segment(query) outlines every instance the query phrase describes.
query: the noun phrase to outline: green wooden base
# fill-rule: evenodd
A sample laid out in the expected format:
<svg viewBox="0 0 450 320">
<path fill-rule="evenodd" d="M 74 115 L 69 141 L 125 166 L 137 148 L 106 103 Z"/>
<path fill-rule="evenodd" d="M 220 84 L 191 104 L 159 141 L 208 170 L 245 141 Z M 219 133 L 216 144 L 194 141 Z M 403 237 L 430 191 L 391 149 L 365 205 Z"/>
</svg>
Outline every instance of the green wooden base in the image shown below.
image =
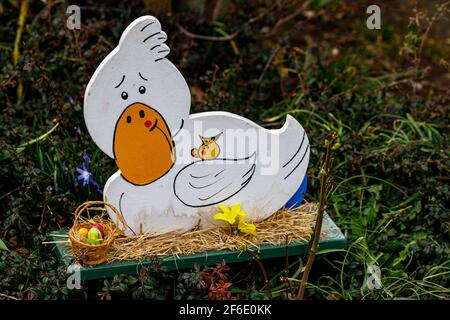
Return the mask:
<svg viewBox="0 0 450 320">
<path fill-rule="evenodd" d="M 159 259 L 159 265 L 164 267 L 168 270 L 179 270 L 192 268 L 196 264 L 203 266 L 210 265 L 214 265 L 224 260 L 228 263 L 234 263 L 250 261 L 253 257 L 245 251 L 220 250 L 179 257 L 169 256 Z M 138 273 L 140 268 L 150 266 L 155 261 L 149 260 L 116 262 L 108 264 L 103 264 L 95 266 L 82 266 L 80 269 L 82 280 L 88 280 L 112 277 L 118 274 L 128 274 L 133 275 Z M 324 218 L 322 237 L 319 244 L 319 250 L 342 249 L 346 247 L 346 239 L 340 230 L 327 214 Z M 286 253 L 285 245 L 262 245 L 257 249 L 252 250 L 259 255 L 260 260 L 275 258 L 284 257 Z M 55 249 L 57 254 L 62 263 L 68 267 L 74 263 L 78 264 L 74 259 L 71 253 L 71 247 L 56 242 Z M 288 245 L 288 256 L 296 256 L 304 254 L 307 248 L 308 242 L 298 242 Z M 67 230 L 60 230 L 50 233 L 53 235 L 63 235 L 67 234 Z M 52 241 L 62 241 L 61 237 L 51 235 Z"/>
</svg>

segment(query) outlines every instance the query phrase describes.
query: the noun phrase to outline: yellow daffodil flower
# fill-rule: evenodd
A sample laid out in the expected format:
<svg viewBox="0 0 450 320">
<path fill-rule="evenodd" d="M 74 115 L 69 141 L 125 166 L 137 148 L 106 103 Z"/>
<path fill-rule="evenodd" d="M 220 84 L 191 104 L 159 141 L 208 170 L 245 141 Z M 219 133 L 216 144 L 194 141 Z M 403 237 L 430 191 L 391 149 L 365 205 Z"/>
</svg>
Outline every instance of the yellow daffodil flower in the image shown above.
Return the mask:
<svg viewBox="0 0 450 320">
<path fill-rule="evenodd" d="M 256 236 L 256 226 L 253 224 L 245 222 L 245 221 L 242 217 L 240 220 L 239 218 L 238 229 L 239 231 L 246 234 L 250 234 Z"/>
<path fill-rule="evenodd" d="M 225 221 L 232 225 L 236 222 L 236 218 L 239 217 L 244 217 L 248 214 L 244 211 L 241 211 L 240 206 L 240 204 L 236 204 L 231 207 L 231 209 L 225 205 L 221 204 L 217 206 L 223 211 L 215 214 L 214 217 L 215 220 L 220 220 Z"/>
<path fill-rule="evenodd" d="M 246 211 L 241 211 L 240 204 L 235 204 L 230 208 L 223 204 L 217 206 L 222 212 L 217 213 L 213 216 L 215 220 L 220 220 L 228 222 L 233 229 L 246 234 L 250 234 L 256 236 L 256 227 L 254 224 L 248 223 L 244 220 L 247 215 Z"/>
</svg>

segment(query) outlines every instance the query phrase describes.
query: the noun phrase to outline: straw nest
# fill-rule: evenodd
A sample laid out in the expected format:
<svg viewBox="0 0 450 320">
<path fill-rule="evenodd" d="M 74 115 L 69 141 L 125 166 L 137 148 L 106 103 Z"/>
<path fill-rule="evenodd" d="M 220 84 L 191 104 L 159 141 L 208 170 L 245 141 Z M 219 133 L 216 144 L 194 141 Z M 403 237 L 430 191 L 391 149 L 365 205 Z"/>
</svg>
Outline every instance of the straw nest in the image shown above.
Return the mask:
<svg viewBox="0 0 450 320">
<path fill-rule="evenodd" d="M 223 227 L 215 227 L 207 229 L 195 230 L 185 233 L 172 232 L 161 234 L 145 234 L 117 239 L 112 246 L 108 255 L 108 262 L 127 260 L 140 260 L 152 257 L 179 256 L 218 250 L 237 250 L 257 248 L 263 244 L 270 244 L 277 245 L 289 243 L 310 240 L 317 212 L 317 205 L 313 203 L 307 203 L 294 210 L 284 209 L 280 210 L 266 220 L 255 223 L 257 230 L 257 236 L 230 233 L 228 229 Z"/>
</svg>

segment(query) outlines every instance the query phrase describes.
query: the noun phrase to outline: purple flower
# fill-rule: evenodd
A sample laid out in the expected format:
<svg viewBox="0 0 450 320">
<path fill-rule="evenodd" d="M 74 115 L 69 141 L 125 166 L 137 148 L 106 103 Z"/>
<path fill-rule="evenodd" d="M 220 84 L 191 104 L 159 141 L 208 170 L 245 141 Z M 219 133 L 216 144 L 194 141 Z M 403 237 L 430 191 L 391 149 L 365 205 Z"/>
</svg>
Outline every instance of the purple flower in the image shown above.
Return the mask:
<svg viewBox="0 0 450 320">
<path fill-rule="evenodd" d="M 92 185 L 96 188 L 99 193 L 103 193 L 103 192 L 99 185 L 95 180 L 93 177 L 92 173 L 87 170 L 86 165 L 87 163 L 91 162 L 89 158 L 86 154 L 86 156 L 82 158 L 88 157 L 86 158 L 89 159 L 89 162 L 85 159 L 83 160 L 86 161 L 82 164 L 82 168 L 76 168 L 76 171 L 80 174 L 77 178 L 78 181 L 82 181 L 83 185 L 83 189 L 84 188 L 88 185 Z"/>
<path fill-rule="evenodd" d="M 90 163 L 91 161 L 90 157 L 86 154 L 83 156 L 83 159 L 86 165 Z"/>
<path fill-rule="evenodd" d="M 73 97 L 69 95 L 68 97 L 67 95 L 67 99 L 70 104 L 73 104 L 74 102 Z"/>
<path fill-rule="evenodd" d="M 83 163 L 82 168 L 76 168 L 76 171 L 80 174 L 77 179 L 79 180 L 83 180 L 83 187 L 85 187 L 89 184 L 91 179 L 93 180 L 92 175 L 92 173 L 91 173 L 87 170 L 86 165 L 87 164 Z"/>
<path fill-rule="evenodd" d="M 81 128 L 78 126 L 77 125 L 76 132 L 79 134 L 77 135 L 81 135 Z"/>
</svg>

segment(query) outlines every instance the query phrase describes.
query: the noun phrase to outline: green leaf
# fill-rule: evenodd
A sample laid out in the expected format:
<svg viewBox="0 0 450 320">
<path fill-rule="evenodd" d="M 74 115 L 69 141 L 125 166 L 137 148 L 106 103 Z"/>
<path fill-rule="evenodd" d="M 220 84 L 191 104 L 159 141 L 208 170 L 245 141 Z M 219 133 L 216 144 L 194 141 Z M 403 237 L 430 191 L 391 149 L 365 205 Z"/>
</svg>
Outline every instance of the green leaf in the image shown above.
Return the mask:
<svg viewBox="0 0 450 320">
<path fill-rule="evenodd" d="M 21 152 L 28 146 L 35 143 L 40 141 L 44 139 L 48 136 L 55 130 L 56 130 L 59 125 L 59 121 L 56 125 L 47 132 L 36 138 L 32 140 L 27 142 L 20 145 L 16 148 L 17 152 Z"/>
<path fill-rule="evenodd" d="M 0 251 L 9 251 L 9 250 L 4 242 L 0 239 Z"/>
<path fill-rule="evenodd" d="M 325 6 L 334 0 L 316 0 L 312 3 L 312 7 L 316 10 L 317 10 Z"/>
</svg>

